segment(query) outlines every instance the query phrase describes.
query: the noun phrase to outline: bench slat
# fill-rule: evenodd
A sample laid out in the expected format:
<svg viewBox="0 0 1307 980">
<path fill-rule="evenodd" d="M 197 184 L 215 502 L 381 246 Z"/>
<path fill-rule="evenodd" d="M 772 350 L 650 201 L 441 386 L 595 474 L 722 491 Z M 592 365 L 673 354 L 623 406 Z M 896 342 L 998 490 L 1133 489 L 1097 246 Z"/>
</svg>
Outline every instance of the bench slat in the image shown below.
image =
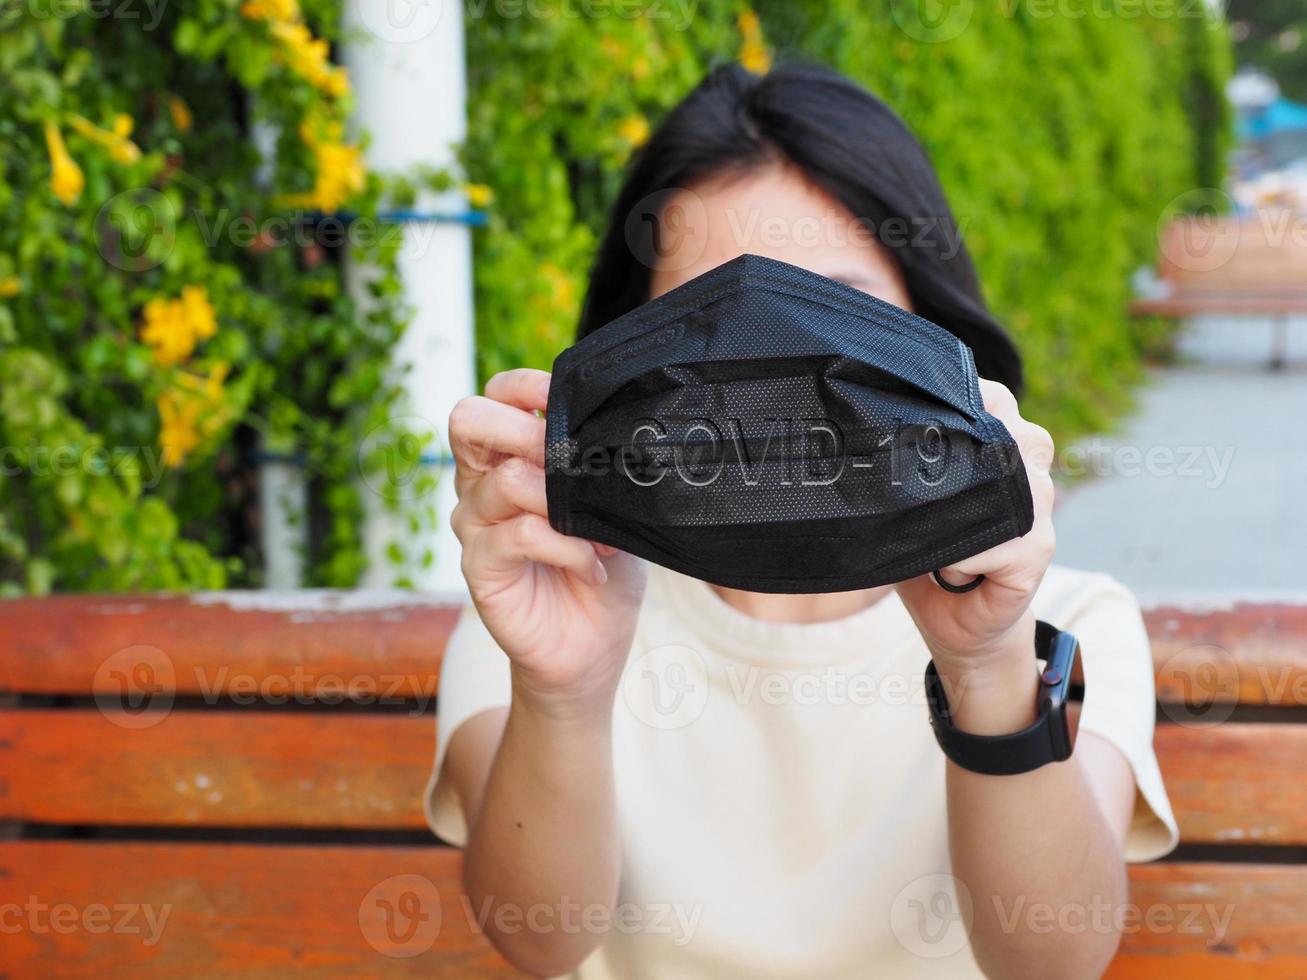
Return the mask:
<svg viewBox="0 0 1307 980">
<path fill-rule="evenodd" d="M 1246 294 L 1207 292 L 1183 290 L 1164 298 L 1135 300 L 1129 309 L 1132 315 L 1174 317 L 1213 315 L 1246 316 L 1275 316 L 1307 314 L 1307 294 L 1299 293 L 1276 294 L 1259 288 L 1255 292 Z"/>
<path fill-rule="evenodd" d="M 0 692 L 85 694 L 104 689 L 115 690 L 113 673 L 143 659 L 150 663 L 152 680 L 187 695 L 202 695 L 245 678 L 284 677 L 288 683 L 339 685 L 363 678 L 392 678 L 415 695 L 430 694 L 445 643 L 457 617 L 457 608 L 408 593 L 309 592 L 292 594 L 231 592 L 190 596 L 60 596 L 0 601 Z"/>
<path fill-rule="evenodd" d="M 1231 215 L 1221 219 L 1182 217 L 1171 222 L 1162 230 L 1158 270 L 1162 278 L 1180 285 L 1202 288 L 1288 288 L 1302 283 L 1307 277 L 1307 246 L 1294 232 L 1293 217 L 1287 210 L 1277 213 L 1267 211 L 1245 221 Z"/>
<path fill-rule="evenodd" d="M 1145 610 L 1145 618 L 1152 645 L 1159 701 L 1177 703 L 1235 702 L 1251 704 L 1307 706 L 1307 604 L 1242 602 L 1221 606 L 1185 606 L 1174 603 L 1159 603 Z"/>
<path fill-rule="evenodd" d="M 0 602 L 0 692 L 86 695 L 98 690 L 116 692 L 138 663 L 147 665 L 152 682 L 190 697 L 243 692 L 239 685 L 271 679 L 273 689 L 334 694 L 345 684 L 422 699 L 434 694 L 442 651 L 459 613 L 456 607 L 415 597 L 373 597 L 327 592 L 282 599 L 227 593 L 221 598 L 61 596 Z M 1224 608 L 1192 607 L 1163 602 L 1145 610 L 1158 676 L 1159 699 L 1170 702 L 1209 696 L 1246 703 L 1307 705 L 1307 603 L 1233 603 Z"/>
<path fill-rule="evenodd" d="M 172 711 L 150 728 L 122 728 L 93 708 L 0 711 L 0 819 L 63 824 L 389 828 L 424 829 L 420 798 L 435 749 L 432 717 L 394 714 L 216 711 Z"/>
<path fill-rule="evenodd" d="M 21 914 L 24 927 L 4 935 L 4 968 L 11 977 L 65 975 L 69 964 L 76 964 L 78 975 L 145 978 L 330 976 L 335 977 L 410 976 L 461 978 L 519 977 L 476 930 L 461 897 L 461 855 L 449 848 L 287 846 L 46 841 L 0 841 L 0 873 L 7 901 L 23 906 L 21 913 L 8 912 L 6 926 Z M 30 900 L 67 909 L 68 921 L 51 923 L 51 910 L 29 912 Z M 126 906 L 138 906 L 130 921 L 123 922 Z M 398 875 L 417 875 L 426 880 L 392 880 Z"/>
<path fill-rule="evenodd" d="M 1307 866 L 1178 863 L 1131 866 L 1131 905 L 1139 910 L 1133 922 L 1144 923 L 1150 915 L 1158 926 L 1150 930 L 1137 927 L 1123 936 L 1120 952 L 1105 976 L 1111 980 L 1154 980 L 1160 976 L 1222 980 L 1298 980 L 1307 975 L 1307 919 L 1302 914 L 1307 905 Z M 1228 924 L 1223 931 L 1219 924 L 1228 913 Z"/>
<path fill-rule="evenodd" d="M 1307 726 L 1252 723 L 1240 723 L 1201 728 L 1167 724 L 1157 726 L 1154 742 L 1164 780 L 1184 842 L 1274 844 L 1307 844 Z"/>
<path fill-rule="evenodd" d="M 26 927 L 5 937 L 6 966 L 17 975 L 49 975 L 57 965 L 75 962 L 89 975 L 155 977 L 291 975 L 485 977 L 517 976 L 476 932 L 473 913 L 461 899 L 459 854 L 447 848 L 408 848 L 0 841 L 0 873 L 11 896 L 76 909 L 74 921 L 52 930 L 47 908 L 44 932 L 31 927 L 28 909 L 22 910 Z M 1120 953 L 1107 974 L 1113 980 L 1166 976 L 1275 980 L 1307 976 L 1307 924 L 1299 913 L 1307 903 L 1307 869 L 1300 866 L 1182 864 L 1143 865 L 1130 868 L 1132 908 Z M 440 927 L 433 939 L 420 920 L 440 907 Z M 392 939 L 385 934 L 387 908 L 408 909 L 409 917 L 391 919 Z M 368 939 L 393 952 L 423 950 L 410 958 L 383 954 Z M 383 884 L 397 875 L 421 875 L 431 887 L 413 879 Z M 148 945 L 152 922 L 162 922 L 158 941 Z M 88 918 L 88 911 L 100 906 L 109 908 L 105 918 Z M 131 923 L 122 923 L 123 908 L 138 906 Z"/>
<path fill-rule="evenodd" d="M 321 827 L 422 829 L 421 794 L 432 755 L 434 728 L 430 717 L 389 714 L 173 711 L 157 724 L 143 729 L 122 728 L 93 709 L 0 711 L 0 819 L 70 824 Z M 1258 723 L 1195 727 L 1159 724 L 1154 741 L 1166 784 L 1185 842 L 1307 844 L 1307 727 Z"/>
</svg>

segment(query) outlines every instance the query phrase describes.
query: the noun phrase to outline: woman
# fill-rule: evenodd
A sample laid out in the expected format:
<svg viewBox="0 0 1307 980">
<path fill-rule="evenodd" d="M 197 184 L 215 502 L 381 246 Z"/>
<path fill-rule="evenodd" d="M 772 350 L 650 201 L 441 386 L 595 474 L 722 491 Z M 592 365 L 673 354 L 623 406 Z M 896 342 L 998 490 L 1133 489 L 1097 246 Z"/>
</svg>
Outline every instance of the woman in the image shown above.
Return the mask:
<svg viewBox="0 0 1307 980">
<path fill-rule="evenodd" d="M 1091 977 L 1100 975 L 1115 952 L 1126 895 L 1125 861 L 1159 857 L 1175 844 L 1175 826 L 1151 747 L 1153 690 L 1148 643 L 1135 600 L 1111 578 L 1053 567 L 1051 438 L 1019 415 L 1020 358 L 987 310 L 929 160 L 899 119 L 859 87 L 821 67 L 783 67 L 761 78 L 735 67 L 715 70 L 665 121 L 632 167 L 595 265 L 580 328 L 582 334 L 744 252 L 762 254 L 833 278 L 940 323 L 973 347 L 988 410 L 1003 421 L 1022 449 L 1035 502 L 1035 525 L 1027 535 L 941 571 L 955 585 L 985 575 L 976 591 L 952 595 L 926 577 L 886 587 L 827 595 L 760 595 L 718 588 L 549 528 L 542 465 L 548 374 L 524 370 L 504 372 L 456 409 L 450 422 L 460 501 L 452 517 L 473 602 L 450 642 L 441 679 L 440 739 L 427 809 L 435 832 L 466 849 L 466 889 L 487 933 L 508 959 L 533 974 L 593 977 Z M 1031 650 L 1036 617 L 1079 636 L 1087 687 L 1074 756 L 1014 777 L 979 775 L 947 761 L 932 736 L 920 676 L 932 659 L 948 691 L 960 691 L 953 723 L 971 734 L 1015 733 L 1034 722 L 1037 679 Z"/>
</svg>

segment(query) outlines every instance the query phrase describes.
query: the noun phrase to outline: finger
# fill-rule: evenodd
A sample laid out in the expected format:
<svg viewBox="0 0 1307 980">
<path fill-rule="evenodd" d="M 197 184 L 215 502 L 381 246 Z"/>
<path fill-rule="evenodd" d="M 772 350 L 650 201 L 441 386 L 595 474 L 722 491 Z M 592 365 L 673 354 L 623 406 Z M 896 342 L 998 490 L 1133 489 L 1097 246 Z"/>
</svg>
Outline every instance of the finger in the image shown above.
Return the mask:
<svg viewBox="0 0 1307 980">
<path fill-rule="evenodd" d="M 602 585 L 607 579 L 607 571 L 588 541 L 563 535 L 553 529 L 545 519 L 535 514 L 525 513 L 484 530 L 478 537 L 474 560 L 481 572 L 516 572 L 524 563 L 533 562 L 568 571 L 589 584 Z"/>
<path fill-rule="evenodd" d="M 451 413 L 449 422 L 450 444 L 459 469 L 465 475 L 486 473 L 508 456 L 519 456 L 543 468 L 544 460 L 545 419 L 499 401 L 483 396 L 470 396 L 459 401 Z"/>
<path fill-rule="evenodd" d="M 1020 418 L 1018 404 L 1015 396 L 1009 388 L 1001 383 L 984 379 L 979 379 L 979 385 L 985 409 L 991 414 L 1005 421 Z"/>
<path fill-rule="evenodd" d="M 976 555 L 938 570 L 943 578 L 951 584 L 959 585 L 967 583 L 977 575 L 985 575 L 987 580 L 1021 589 L 1029 587 L 1028 578 L 1038 579 L 1051 560 L 1055 549 L 1055 534 L 1051 520 L 1046 518 L 1037 521 L 1030 531 L 1021 538 L 1012 539 Z"/>
<path fill-rule="evenodd" d="M 945 570 L 932 573 L 938 584 L 945 589 L 956 594 L 965 594 L 979 587 L 985 579 L 985 575 L 978 575 L 966 578 L 951 570 Z"/>
<path fill-rule="evenodd" d="M 988 577 L 997 577 L 1018 558 L 1021 553 L 1017 543 L 1022 539 L 1013 539 L 939 570 L 940 575 L 951 584 L 963 585 L 980 575 Z"/>
<path fill-rule="evenodd" d="M 525 512 L 548 517 L 545 471 L 520 457 L 509 457 L 468 488 L 460 501 L 467 506 L 469 519 L 475 524 L 488 525 L 503 522 Z"/>
<path fill-rule="evenodd" d="M 486 397 L 529 411 L 545 410 L 547 406 L 551 376 L 548 372 L 532 369 L 516 369 L 498 373 L 489 379 L 485 388 Z"/>
<path fill-rule="evenodd" d="M 1047 476 L 1051 472 L 1055 456 L 1055 446 L 1050 433 L 1041 426 L 1023 419 L 1019 419 L 1015 423 L 1007 425 L 1011 434 L 1017 442 L 1028 471 L 1033 475 Z"/>
</svg>

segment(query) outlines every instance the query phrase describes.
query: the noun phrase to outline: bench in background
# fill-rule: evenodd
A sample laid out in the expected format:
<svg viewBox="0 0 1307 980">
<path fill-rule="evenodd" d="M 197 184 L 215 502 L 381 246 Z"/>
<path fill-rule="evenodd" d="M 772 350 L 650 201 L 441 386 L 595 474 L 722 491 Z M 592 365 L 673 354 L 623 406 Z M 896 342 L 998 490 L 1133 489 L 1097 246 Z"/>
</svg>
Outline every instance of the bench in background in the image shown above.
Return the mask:
<svg viewBox="0 0 1307 980">
<path fill-rule="evenodd" d="M 1181 217 L 1161 229 L 1157 275 L 1167 292 L 1160 296 L 1137 299 L 1131 306 L 1132 314 L 1180 318 L 1211 315 L 1270 320 L 1272 327 L 1272 368 L 1283 368 L 1288 356 L 1288 318 L 1307 315 L 1307 242 L 1302 234 L 1303 218 L 1284 212 L 1266 211 L 1248 219 Z"/>
<path fill-rule="evenodd" d="M 0 602 L 0 903 L 109 909 L 106 917 L 71 928 L 21 928 L 0 938 L 0 973 L 16 978 L 67 974 L 124 977 L 267 976 L 515 977 L 476 929 L 461 898 L 461 856 L 429 837 L 419 802 L 432 757 L 434 683 L 455 610 L 411 597 L 381 599 L 362 593 L 272 595 L 255 593 L 195 597 L 61 597 Z M 1164 604 L 1148 611 L 1161 701 L 1156 745 L 1184 842 L 1170 861 L 1131 868 L 1132 902 L 1168 926 L 1128 933 L 1109 977 L 1296 978 L 1307 976 L 1307 605 L 1235 605 L 1199 610 Z M 1228 931 L 1218 938 L 1187 916 L 1188 908 L 1208 905 L 1231 910 Z M 128 907 L 171 910 L 158 941 L 150 945 L 143 910 L 123 924 Z"/>
</svg>

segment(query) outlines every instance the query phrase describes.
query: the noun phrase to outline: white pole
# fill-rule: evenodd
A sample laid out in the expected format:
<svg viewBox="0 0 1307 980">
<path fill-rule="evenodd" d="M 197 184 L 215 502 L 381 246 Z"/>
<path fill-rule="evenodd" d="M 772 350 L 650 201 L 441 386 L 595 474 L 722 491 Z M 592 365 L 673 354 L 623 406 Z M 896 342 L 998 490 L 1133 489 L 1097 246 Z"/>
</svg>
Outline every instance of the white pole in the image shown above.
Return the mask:
<svg viewBox="0 0 1307 980">
<path fill-rule="evenodd" d="M 259 490 L 262 548 L 265 561 L 264 589 L 287 590 L 300 588 L 304 583 L 304 568 L 307 547 L 308 493 L 303 467 L 289 458 L 276 458 L 271 455 L 271 444 L 265 440 L 261 445 L 266 457 L 259 463 Z"/>
<path fill-rule="evenodd" d="M 411 174 L 418 165 L 441 167 L 455 165 L 455 148 L 465 138 L 465 68 L 461 1 L 445 0 L 345 0 L 342 60 L 348 69 L 355 97 L 354 134 L 368 133 L 367 163 L 373 172 Z M 396 366 L 409 368 L 402 378 L 408 401 L 396 414 L 410 418 L 410 426 L 436 434 L 428 450 L 440 458 L 448 456 L 447 419 L 455 401 L 475 390 L 470 232 L 466 223 L 411 221 L 404 226 L 404 243 L 397 260 L 412 318 L 394 356 Z M 459 547 L 447 521 L 454 502 L 452 469 L 442 466 L 436 470 L 437 530 L 417 537 L 388 511 L 379 495 L 362 482 L 367 514 L 364 541 L 370 564 L 363 586 L 390 586 L 396 574 L 384 554 L 393 540 L 409 551 L 428 546 L 434 549 L 435 563 L 413 575 L 416 586 L 427 591 L 463 593 L 465 587 L 459 571 Z M 467 209 L 461 194 L 427 194 L 420 197 L 415 210 L 425 214 L 461 214 Z M 369 271 L 355 262 L 346 265 L 347 285 L 358 300 Z"/>
</svg>

